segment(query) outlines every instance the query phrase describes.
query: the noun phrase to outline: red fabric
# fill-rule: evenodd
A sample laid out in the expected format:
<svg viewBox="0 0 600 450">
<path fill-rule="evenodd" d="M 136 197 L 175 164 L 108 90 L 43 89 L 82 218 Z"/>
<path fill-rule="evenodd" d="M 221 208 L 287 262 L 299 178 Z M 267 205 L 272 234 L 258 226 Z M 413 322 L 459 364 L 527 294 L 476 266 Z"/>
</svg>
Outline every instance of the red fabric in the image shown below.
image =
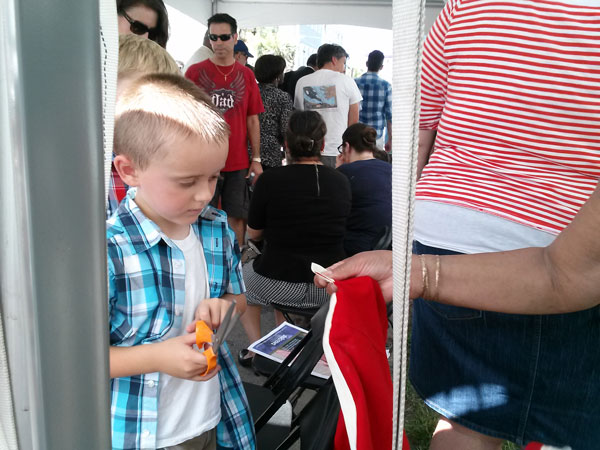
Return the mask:
<svg viewBox="0 0 600 450">
<path fill-rule="evenodd" d="M 338 424 L 334 446 L 334 450 L 343 450 L 354 448 L 361 450 L 382 450 L 391 449 L 392 444 L 393 392 L 391 376 L 385 346 L 388 326 L 386 306 L 377 283 L 368 276 L 337 282 L 338 290 L 331 302 L 324 337 L 324 348 L 333 376 L 342 411 Z M 352 409 L 356 410 L 356 423 L 347 422 L 353 417 Z M 347 432 L 355 430 L 356 442 L 350 443 L 349 438 L 355 434 Z"/>
<path fill-rule="evenodd" d="M 526 446 L 525 450 L 541 450 L 542 448 L 542 444 L 536 442 L 532 442 Z"/>
<path fill-rule="evenodd" d="M 571 447 L 565 447 L 559 448 L 545 445 L 538 442 L 530 442 L 525 448 L 525 450 L 571 450 Z"/>
<path fill-rule="evenodd" d="M 126 195 L 128 188 L 122 180 L 119 175 L 113 163 L 111 166 L 111 172 L 112 184 L 111 182 L 114 197 L 117 201 L 117 206 L 121 202 Z"/>
<path fill-rule="evenodd" d="M 410 446 L 405 432 L 403 430 L 403 450 L 410 450 Z"/>
<path fill-rule="evenodd" d="M 231 66 L 217 66 L 209 59 L 191 66 L 186 72 L 185 76 L 192 81 L 210 95 L 215 105 L 220 109 L 231 130 L 229 141 L 229 154 L 223 171 L 227 172 L 245 169 L 249 167 L 247 125 L 246 121 L 248 116 L 255 115 L 264 111 L 262 101 L 256 80 L 252 71 L 246 67 L 236 62 Z"/>
<path fill-rule="evenodd" d="M 342 412 L 340 412 L 334 442 L 334 450 L 349 450 L 350 448 L 347 434 Z M 410 446 L 405 432 L 403 430 L 403 441 L 402 450 L 410 450 Z M 530 448 L 528 446 L 526 450 L 540 450 L 539 448 Z"/>
<path fill-rule="evenodd" d="M 343 411 L 340 411 L 334 441 L 334 450 L 350 450 L 350 445 L 348 440 L 348 436 L 346 432 L 346 427 L 343 415 Z"/>
</svg>

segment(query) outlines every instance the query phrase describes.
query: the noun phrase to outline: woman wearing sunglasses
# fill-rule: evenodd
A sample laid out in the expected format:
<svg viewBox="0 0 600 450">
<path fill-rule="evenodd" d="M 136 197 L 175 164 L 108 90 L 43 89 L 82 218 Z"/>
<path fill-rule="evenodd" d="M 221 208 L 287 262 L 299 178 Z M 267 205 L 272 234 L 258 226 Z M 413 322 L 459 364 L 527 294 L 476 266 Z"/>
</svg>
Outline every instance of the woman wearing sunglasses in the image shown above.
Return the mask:
<svg viewBox="0 0 600 450">
<path fill-rule="evenodd" d="M 166 49 L 168 37 L 168 16 L 166 8 L 162 0 L 117 0 L 118 24 L 119 34 L 135 34 L 150 39 Z"/>
</svg>

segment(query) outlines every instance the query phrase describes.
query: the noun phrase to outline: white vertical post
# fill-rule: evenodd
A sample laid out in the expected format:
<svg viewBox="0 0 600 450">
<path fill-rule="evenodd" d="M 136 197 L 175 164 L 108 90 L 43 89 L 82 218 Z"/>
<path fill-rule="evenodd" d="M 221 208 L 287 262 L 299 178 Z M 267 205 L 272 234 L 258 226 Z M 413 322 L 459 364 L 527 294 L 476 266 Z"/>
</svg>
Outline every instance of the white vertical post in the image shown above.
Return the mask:
<svg viewBox="0 0 600 450">
<path fill-rule="evenodd" d="M 3 0 L 0 15 L 0 118 L 2 150 L 0 160 L 0 197 L 2 250 L 0 254 L 2 319 L 5 327 L 6 347 L 18 447 L 24 449 L 110 449 L 109 380 L 108 376 L 106 255 L 105 244 L 102 132 L 101 77 L 99 42 L 98 3 L 93 1 L 76 2 L 61 0 L 42 2 L 35 0 Z M 10 429 L 10 418 L 3 416 L 1 425 L 5 431 Z"/>
<path fill-rule="evenodd" d="M 404 406 L 407 365 L 407 347 L 409 300 L 410 260 L 412 245 L 412 226 L 414 210 L 414 195 L 416 180 L 416 168 L 418 139 L 419 81 L 421 48 L 424 29 L 425 0 L 393 0 L 393 28 L 394 50 L 393 83 L 393 173 L 392 178 L 394 292 L 394 311 L 393 315 L 394 333 L 393 358 L 394 388 L 394 435 L 392 448 L 401 450 L 404 416 Z"/>
</svg>

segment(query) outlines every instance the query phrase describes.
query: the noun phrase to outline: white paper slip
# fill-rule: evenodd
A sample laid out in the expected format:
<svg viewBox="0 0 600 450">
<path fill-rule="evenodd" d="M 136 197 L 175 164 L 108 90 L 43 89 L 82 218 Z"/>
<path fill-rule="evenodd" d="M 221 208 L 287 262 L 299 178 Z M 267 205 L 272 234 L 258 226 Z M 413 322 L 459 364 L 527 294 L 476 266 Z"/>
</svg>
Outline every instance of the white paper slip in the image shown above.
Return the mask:
<svg viewBox="0 0 600 450">
<path fill-rule="evenodd" d="M 326 275 L 322 274 L 327 270 L 318 264 L 313 262 L 312 264 L 311 262 L 311 271 L 326 281 L 330 283 L 335 283 L 335 280 L 334 280 Z"/>
</svg>

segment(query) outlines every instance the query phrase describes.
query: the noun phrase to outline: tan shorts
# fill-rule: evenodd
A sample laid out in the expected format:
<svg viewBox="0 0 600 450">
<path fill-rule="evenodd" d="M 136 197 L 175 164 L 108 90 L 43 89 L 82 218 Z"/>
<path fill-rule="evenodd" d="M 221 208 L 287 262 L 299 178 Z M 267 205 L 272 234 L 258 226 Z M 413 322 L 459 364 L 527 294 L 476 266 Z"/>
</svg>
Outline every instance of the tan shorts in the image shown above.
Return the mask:
<svg viewBox="0 0 600 450">
<path fill-rule="evenodd" d="M 216 428 L 212 429 L 196 437 L 174 446 L 170 446 L 161 450 L 216 450 Z"/>
</svg>

